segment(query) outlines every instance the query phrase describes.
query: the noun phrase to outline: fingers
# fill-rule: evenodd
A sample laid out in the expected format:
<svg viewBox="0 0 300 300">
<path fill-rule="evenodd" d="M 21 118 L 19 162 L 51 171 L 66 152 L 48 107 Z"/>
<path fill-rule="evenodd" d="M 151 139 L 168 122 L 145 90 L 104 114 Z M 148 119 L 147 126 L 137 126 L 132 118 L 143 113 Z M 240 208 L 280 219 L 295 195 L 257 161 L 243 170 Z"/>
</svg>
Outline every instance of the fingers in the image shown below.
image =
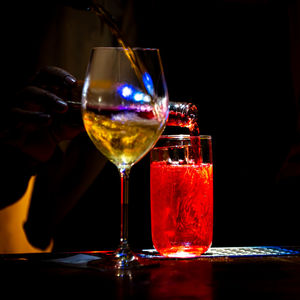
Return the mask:
<svg viewBox="0 0 300 300">
<path fill-rule="evenodd" d="M 16 95 L 11 102 L 5 115 L 0 119 L 0 139 L 5 142 L 12 142 L 21 140 L 20 145 L 32 143 L 45 145 L 47 139 L 52 138 L 52 132 L 56 133 L 60 131 L 63 132 L 59 136 L 63 139 L 74 135 L 74 131 L 83 125 L 77 119 L 81 121 L 81 116 L 75 115 L 73 107 L 68 105 L 67 101 L 72 100 L 72 92 L 78 88 L 76 79 L 69 72 L 57 67 L 50 66 L 44 68 L 39 71 L 35 78 L 31 81 L 31 85 L 27 86 Z"/>
<path fill-rule="evenodd" d="M 53 66 L 47 66 L 40 70 L 37 74 L 35 78 L 33 83 L 39 86 L 42 86 L 47 85 L 45 86 L 51 85 L 69 88 L 76 87 L 77 83 L 77 79 L 68 72 L 60 68 Z"/>
<path fill-rule="evenodd" d="M 34 86 L 29 86 L 21 91 L 18 96 L 26 109 L 34 111 L 45 110 L 51 112 L 60 113 L 65 113 L 68 109 L 68 104 L 56 95 L 48 91 L 38 87 Z"/>
<path fill-rule="evenodd" d="M 38 91 L 33 91 L 32 87 L 30 89 L 36 96 L 40 96 L 40 99 L 52 99 L 55 108 L 55 112 L 67 112 L 68 108 L 67 102 L 72 100 L 74 92 L 78 90 L 79 84 L 74 76 L 65 70 L 58 67 L 52 66 L 46 66 L 39 71 L 36 75 L 31 85 L 44 90 L 44 92 Z M 81 87 L 80 89 L 80 95 L 81 93 Z M 57 95 L 56 99 L 54 96 Z"/>
</svg>

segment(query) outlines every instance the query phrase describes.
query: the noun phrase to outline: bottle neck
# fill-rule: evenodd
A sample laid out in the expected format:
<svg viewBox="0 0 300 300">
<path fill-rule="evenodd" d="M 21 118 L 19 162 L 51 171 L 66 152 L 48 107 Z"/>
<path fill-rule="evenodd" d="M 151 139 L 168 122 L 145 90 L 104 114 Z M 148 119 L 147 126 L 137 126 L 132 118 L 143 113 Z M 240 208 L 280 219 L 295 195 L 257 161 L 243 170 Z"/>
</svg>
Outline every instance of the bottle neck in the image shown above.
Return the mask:
<svg viewBox="0 0 300 300">
<path fill-rule="evenodd" d="M 184 102 L 169 102 L 169 118 L 167 124 L 167 126 L 174 126 L 183 127 L 191 129 L 192 127 L 196 126 L 198 119 L 198 111 L 197 106 L 192 103 Z"/>
</svg>

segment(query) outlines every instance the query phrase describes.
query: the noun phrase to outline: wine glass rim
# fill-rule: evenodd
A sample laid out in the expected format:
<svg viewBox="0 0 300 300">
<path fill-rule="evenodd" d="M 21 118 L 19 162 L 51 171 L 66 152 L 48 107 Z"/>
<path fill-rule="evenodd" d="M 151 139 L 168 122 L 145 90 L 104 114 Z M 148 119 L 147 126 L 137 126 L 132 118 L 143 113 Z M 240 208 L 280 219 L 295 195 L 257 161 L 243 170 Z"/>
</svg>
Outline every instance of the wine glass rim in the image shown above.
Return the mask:
<svg viewBox="0 0 300 300">
<path fill-rule="evenodd" d="M 161 135 L 160 139 L 172 139 L 185 140 L 189 140 L 191 137 L 190 135 L 186 134 L 178 134 L 176 135 Z M 201 139 L 204 139 L 211 140 L 211 135 L 200 135 L 198 136 L 191 136 L 193 137 L 195 138 L 198 137 Z"/>
<path fill-rule="evenodd" d="M 117 50 L 124 51 L 124 48 L 120 46 L 115 47 L 111 46 L 96 46 L 98 47 L 93 47 L 92 50 Z M 159 49 L 157 48 L 152 48 L 136 47 L 132 47 L 130 48 L 134 51 L 159 51 Z M 125 49 L 128 50 L 128 48 Z"/>
</svg>

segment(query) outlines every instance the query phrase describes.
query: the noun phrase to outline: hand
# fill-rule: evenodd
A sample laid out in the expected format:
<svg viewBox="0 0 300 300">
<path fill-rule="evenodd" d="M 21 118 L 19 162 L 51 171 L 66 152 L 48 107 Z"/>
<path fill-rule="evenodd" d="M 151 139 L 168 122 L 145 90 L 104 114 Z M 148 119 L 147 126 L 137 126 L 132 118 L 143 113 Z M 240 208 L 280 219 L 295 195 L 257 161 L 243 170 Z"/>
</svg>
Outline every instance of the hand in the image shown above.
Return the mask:
<svg viewBox="0 0 300 300">
<path fill-rule="evenodd" d="M 65 70 L 55 67 L 46 67 L 39 71 L 31 83 L 18 93 L 8 111 L 5 115 L 0 124 L 0 141 L 5 144 L 11 145 L 35 160 L 39 162 L 44 162 L 50 159 L 58 143 L 63 140 L 68 140 L 73 138 L 84 130 L 80 120 L 80 109 L 75 112 L 77 118 L 74 124 L 74 111 L 68 105 L 66 101 L 70 97 L 74 90 L 78 89 L 78 83 L 76 79 Z"/>
</svg>

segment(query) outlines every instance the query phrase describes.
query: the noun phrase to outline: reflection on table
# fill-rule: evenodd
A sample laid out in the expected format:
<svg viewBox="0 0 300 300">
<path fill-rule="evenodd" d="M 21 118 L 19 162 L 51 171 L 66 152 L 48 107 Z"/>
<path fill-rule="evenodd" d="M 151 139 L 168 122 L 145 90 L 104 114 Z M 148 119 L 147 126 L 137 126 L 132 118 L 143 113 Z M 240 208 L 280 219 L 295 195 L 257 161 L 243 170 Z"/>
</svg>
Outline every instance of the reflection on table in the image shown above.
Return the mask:
<svg viewBox="0 0 300 300">
<path fill-rule="evenodd" d="M 91 261 L 105 256 L 107 252 L 103 251 L 95 252 L 35 254 L 22 254 L 1 255 L 0 261 L 1 285 L 4 291 L 8 291 L 10 296 L 18 295 L 35 297 L 54 296 L 64 295 L 70 297 L 82 292 L 87 300 L 92 294 L 95 299 L 225 299 L 230 298 L 248 299 L 260 296 L 266 299 L 297 299 L 300 294 L 300 248 L 294 247 L 232 247 L 230 248 L 212 248 L 204 255 L 196 259 L 166 259 L 160 256 L 153 250 L 144 250 L 139 253 L 140 258 L 152 260 L 154 265 L 149 267 L 117 272 L 99 270 L 92 267 Z"/>
</svg>

